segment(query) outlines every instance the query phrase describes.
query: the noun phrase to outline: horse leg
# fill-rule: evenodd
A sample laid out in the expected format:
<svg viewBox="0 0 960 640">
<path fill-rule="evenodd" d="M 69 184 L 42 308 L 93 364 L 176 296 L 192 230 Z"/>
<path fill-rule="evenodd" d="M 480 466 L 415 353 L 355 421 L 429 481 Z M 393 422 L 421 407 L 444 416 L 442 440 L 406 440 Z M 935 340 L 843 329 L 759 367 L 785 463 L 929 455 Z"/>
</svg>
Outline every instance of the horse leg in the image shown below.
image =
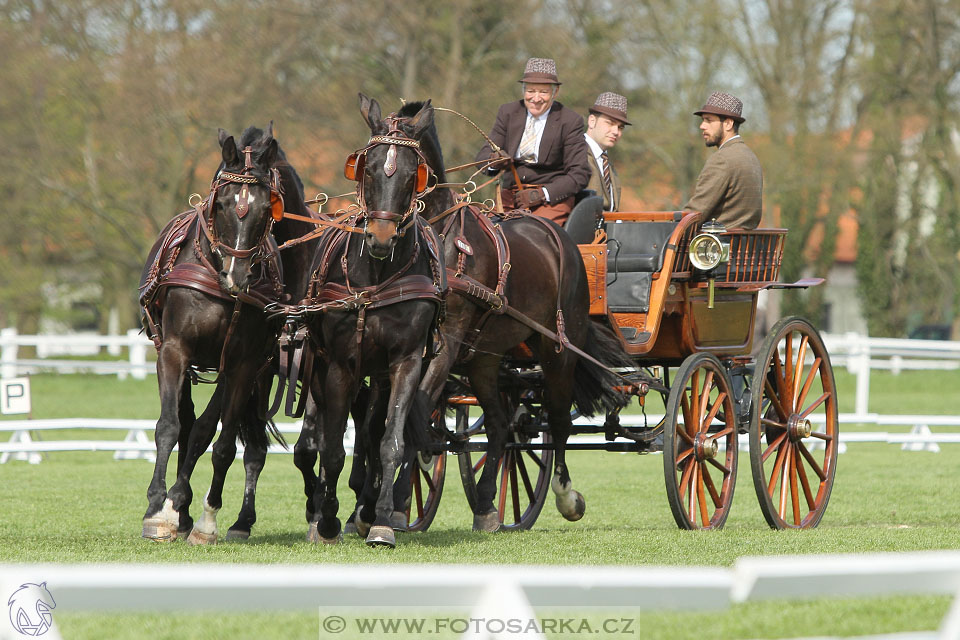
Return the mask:
<svg viewBox="0 0 960 640">
<path fill-rule="evenodd" d="M 189 435 L 196 421 L 194 404 L 192 398 L 191 382 L 186 376 L 183 382 L 178 413 L 180 424 L 180 429 L 178 437 L 178 449 L 177 472 L 178 478 L 184 466 L 188 451 Z M 175 499 L 174 504 L 180 515 L 178 530 L 178 537 L 186 537 L 192 528 L 193 520 L 189 514 L 189 501 L 177 509 Z"/>
<path fill-rule="evenodd" d="M 256 489 L 259 477 L 265 463 L 268 444 L 265 438 L 247 438 L 243 458 L 245 473 L 245 484 L 242 505 L 236 521 L 227 531 L 227 540 L 244 540 L 249 538 L 252 527 L 256 521 L 256 509 L 255 505 Z M 255 393 L 248 399 L 248 409 L 244 417 L 247 426 L 243 428 L 245 433 L 266 433 L 266 422 L 261 418 L 258 410 L 259 406 L 264 405 L 267 400 L 259 394 Z"/>
<path fill-rule="evenodd" d="M 500 525 L 500 517 L 493 503 L 496 491 L 496 478 L 499 471 L 507 439 L 507 428 L 508 422 L 498 388 L 498 380 L 500 356 L 482 356 L 478 355 L 470 367 L 470 384 L 483 410 L 485 427 L 488 444 L 485 463 L 477 484 L 477 499 L 475 507 L 473 529 L 477 531 L 496 532 Z"/>
<path fill-rule="evenodd" d="M 392 522 L 395 509 L 393 491 L 394 481 L 398 467 L 403 462 L 404 448 L 404 425 L 417 389 L 421 371 L 422 359 L 419 348 L 391 367 L 390 388 L 384 431 L 379 447 L 380 469 L 379 477 L 380 481 L 379 496 L 376 505 L 376 519 L 366 539 L 368 545 L 394 547 L 396 543 Z"/>
<path fill-rule="evenodd" d="M 569 471 L 565 461 L 565 447 L 572 430 L 572 423 L 570 412 L 573 396 L 574 371 L 576 364 L 575 357 L 568 350 L 557 354 L 550 343 L 538 350 L 544 377 L 543 405 L 546 410 L 554 445 L 555 464 L 551 487 L 555 495 L 556 507 L 563 517 L 569 521 L 576 521 L 582 518 L 585 512 L 585 500 L 582 494 L 573 489 Z"/>
<path fill-rule="evenodd" d="M 302 475 L 306 499 L 305 514 L 306 520 L 315 532 L 318 516 L 314 498 L 317 488 L 318 477 L 315 470 L 319 449 L 319 422 L 318 407 L 315 401 L 315 394 L 312 390 L 306 401 L 301 432 L 294 446 L 294 461 L 295 465 Z M 316 373 L 313 380 L 316 384 Z"/>
<path fill-rule="evenodd" d="M 147 493 L 148 505 L 142 524 L 142 537 L 157 541 L 171 541 L 177 538 L 180 518 L 167 495 L 166 486 L 167 467 L 172 450 L 180 435 L 179 413 L 181 392 L 189 362 L 187 349 L 172 335 L 164 343 L 158 355 L 158 381 L 161 403 L 161 411 L 155 431 L 155 440 L 157 455 L 154 471 Z"/>
<path fill-rule="evenodd" d="M 360 489 L 356 514 L 354 520 L 358 534 L 366 538 L 376 518 L 376 506 L 381 486 L 379 449 L 376 445 L 383 438 L 387 412 L 386 407 L 389 400 L 389 380 L 385 379 L 373 379 L 367 397 L 366 409 L 363 421 L 358 428 L 357 432 L 363 444 L 362 456 L 357 456 L 355 451 L 354 466 L 359 458 L 362 475 L 357 478 Z"/>
<path fill-rule="evenodd" d="M 240 420 L 247 405 L 247 397 L 251 390 L 252 378 L 246 371 L 241 370 L 232 375 L 225 376 L 219 386 L 224 386 L 221 421 L 221 433 L 213 447 L 212 459 L 213 463 L 213 475 L 210 487 L 203 501 L 203 514 L 195 523 L 188 540 L 191 544 L 215 544 L 218 538 L 217 514 L 222 506 L 222 493 L 226 475 L 236 457 L 237 441 Z"/>
<path fill-rule="evenodd" d="M 178 464 L 177 481 L 167 494 L 172 503 L 173 507 L 180 515 L 178 535 L 188 537 L 193 527 L 193 520 L 189 516 L 189 507 L 192 502 L 193 493 L 190 483 L 190 479 L 197 463 L 214 437 L 220 412 L 220 402 L 222 395 L 221 385 L 218 385 L 204 411 L 196 421 L 191 420 L 193 427 L 184 437 L 184 430 L 181 426 L 181 437 Z M 183 392 L 189 395 L 189 380 L 185 380 Z M 183 401 L 181 401 L 181 420 L 183 416 Z M 192 417 L 192 401 L 190 401 Z"/>
<path fill-rule="evenodd" d="M 321 470 L 321 480 L 317 482 L 314 497 L 314 504 L 318 507 L 320 516 L 317 523 L 317 539 L 325 544 L 337 544 L 342 537 L 341 523 L 337 516 L 339 505 L 337 497 L 337 483 L 345 461 L 345 453 L 343 445 L 343 437 L 350 404 L 355 394 L 355 390 L 349 372 L 337 362 L 333 362 L 328 367 L 324 383 L 324 395 L 325 405 L 319 433 L 319 446 Z"/>
</svg>

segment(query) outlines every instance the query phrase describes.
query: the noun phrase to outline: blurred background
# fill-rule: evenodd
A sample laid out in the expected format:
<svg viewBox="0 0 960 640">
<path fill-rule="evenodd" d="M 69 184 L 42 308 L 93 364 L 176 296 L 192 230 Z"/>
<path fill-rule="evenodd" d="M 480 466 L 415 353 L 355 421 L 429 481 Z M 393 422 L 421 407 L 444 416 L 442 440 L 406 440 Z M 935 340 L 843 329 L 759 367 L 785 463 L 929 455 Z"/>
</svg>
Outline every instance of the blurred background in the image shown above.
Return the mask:
<svg viewBox="0 0 960 640">
<path fill-rule="evenodd" d="M 745 102 L 742 135 L 759 156 L 765 172 L 765 225 L 790 228 L 781 279 L 826 276 L 829 284 L 783 300 L 778 314 L 802 313 L 828 332 L 858 331 L 872 336 L 958 338 L 960 266 L 960 139 L 957 100 L 960 89 L 960 3 L 955 0 L 716 0 L 707 4 L 685 0 L 448 0 L 444 2 L 253 0 L 0 0 L 0 267 L 0 325 L 23 333 L 84 331 L 119 333 L 138 325 L 136 288 L 147 252 L 166 220 L 186 208 L 189 193 L 206 192 L 219 160 L 218 126 L 238 136 L 245 126 L 274 124 L 275 134 L 312 195 L 353 191 L 342 175 L 343 160 L 369 137 L 357 108 L 357 91 L 373 96 L 390 113 L 405 100 L 432 99 L 435 105 L 458 110 L 489 130 L 499 104 L 520 97 L 519 77 L 528 56 L 555 58 L 563 86 L 558 100 L 583 115 L 602 90 L 626 94 L 632 123 L 611 155 L 625 186 L 623 210 L 668 210 L 682 207 L 707 156 L 693 113 L 715 89 L 735 93 Z M 436 119 L 448 166 L 472 160 L 483 139 L 454 115 L 439 113 Z"/>
</svg>

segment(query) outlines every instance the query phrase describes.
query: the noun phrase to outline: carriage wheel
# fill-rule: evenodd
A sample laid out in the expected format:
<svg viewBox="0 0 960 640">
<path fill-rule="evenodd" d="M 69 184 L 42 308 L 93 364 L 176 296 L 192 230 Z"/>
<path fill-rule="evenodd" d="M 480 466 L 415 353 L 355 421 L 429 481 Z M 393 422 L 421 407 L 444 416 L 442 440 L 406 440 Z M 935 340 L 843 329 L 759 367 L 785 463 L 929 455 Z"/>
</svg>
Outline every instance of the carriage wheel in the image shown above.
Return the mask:
<svg viewBox="0 0 960 640">
<path fill-rule="evenodd" d="M 506 448 L 500 462 L 497 478 L 497 497 L 495 502 L 502 530 L 526 530 L 532 527 L 543 508 L 550 485 L 554 453 L 552 449 L 528 450 L 510 449 L 509 442 L 550 446 L 553 437 L 547 432 L 541 432 L 535 437 L 529 437 L 511 428 Z M 476 509 L 477 483 L 486 461 L 486 453 L 468 451 L 459 455 L 460 472 L 467 500 L 472 510 Z M 483 432 L 483 414 L 472 423 L 469 414 L 470 405 L 459 403 L 456 407 L 456 431 L 475 435 Z M 513 425 L 524 410 L 522 406 L 516 413 Z"/>
<path fill-rule="evenodd" d="M 667 399 L 664 438 L 664 466 L 667 495 L 675 519 L 680 529 L 721 529 L 729 514 L 737 475 L 738 443 L 736 417 L 731 381 L 724 367 L 712 354 L 698 353 L 688 357 L 679 368 Z"/>
<path fill-rule="evenodd" d="M 411 464 L 413 468 L 410 475 L 410 503 L 406 509 L 407 531 L 426 531 L 435 518 L 442 494 L 445 479 L 446 453 L 429 454 L 418 452 Z"/>
<path fill-rule="evenodd" d="M 808 321 L 797 317 L 780 319 L 764 342 L 758 357 L 751 388 L 754 403 L 749 435 L 751 463 L 755 488 L 763 514 L 772 528 L 813 528 L 820 522 L 828 503 L 835 475 L 839 442 L 836 387 L 829 356 L 817 331 Z"/>
</svg>

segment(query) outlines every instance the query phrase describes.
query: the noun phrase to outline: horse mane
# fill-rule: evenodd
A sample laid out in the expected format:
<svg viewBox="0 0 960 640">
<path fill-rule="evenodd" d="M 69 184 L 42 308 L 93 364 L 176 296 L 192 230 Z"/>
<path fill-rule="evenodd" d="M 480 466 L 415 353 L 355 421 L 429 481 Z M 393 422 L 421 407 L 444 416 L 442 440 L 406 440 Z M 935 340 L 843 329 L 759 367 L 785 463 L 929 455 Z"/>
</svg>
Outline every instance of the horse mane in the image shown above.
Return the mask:
<svg viewBox="0 0 960 640">
<path fill-rule="evenodd" d="M 278 141 L 278 159 L 274 167 L 279 170 L 284 183 L 287 184 L 289 179 L 296 188 L 299 196 L 299 200 L 303 201 L 304 187 L 303 182 L 296 171 L 289 163 L 283 150 Z M 272 137 L 263 130 L 255 126 L 248 126 L 242 133 L 237 148 L 242 149 L 249 146 L 256 150 L 261 148 L 268 144 Z"/>
</svg>

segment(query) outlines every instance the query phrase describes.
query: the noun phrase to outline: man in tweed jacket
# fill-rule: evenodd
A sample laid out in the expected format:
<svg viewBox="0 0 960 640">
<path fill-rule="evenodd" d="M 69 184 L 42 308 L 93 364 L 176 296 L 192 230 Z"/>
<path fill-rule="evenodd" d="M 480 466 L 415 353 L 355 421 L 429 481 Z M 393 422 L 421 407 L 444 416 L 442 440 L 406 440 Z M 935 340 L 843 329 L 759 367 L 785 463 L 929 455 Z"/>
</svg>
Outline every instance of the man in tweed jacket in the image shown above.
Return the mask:
<svg viewBox="0 0 960 640">
<path fill-rule="evenodd" d="M 684 211 L 698 211 L 704 214 L 704 221 L 715 219 L 727 228 L 754 229 L 760 224 L 762 213 L 762 172 L 759 161 L 739 135 L 739 125 L 746 120 L 742 116 L 742 101 L 729 94 L 717 92 L 711 95 L 704 106 L 694 114 L 702 117 L 700 128 L 707 147 L 717 146 L 719 150 L 708 159 L 698 178 L 693 195 L 684 207 Z"/>
<path fill-rule="evenodd" d="M 504 170 L 500 180 L 500 193 L 505 209 L 527 208 L 562 225 L 572 209 L 575 194 L 587 186 L 591 172 L 587 160 L 587 146 L 583 136 L 584 124 L 582 117 L 555 100 L 560 84 L 553 59 L 530 58 L 520 81 L 523 85 L 523 98 L 501 106 L 490 134 L 491 139 L 501 150 L 499 157 L 513 161 L 521 183 L 517 186 L 513 170 L 499 165 Z M 487 144 L 477 153 L 477 161 L 498 157 Z"/>
<path fill-rule="evenodd" d="M 600 94 L 589 111 L 585 136 L 588 147 L 588 159 L 591 169 L 591 178 L 587 188 L 603 196 L 603 210 L 615 212 L 620 210 L 621 185 L 615 168 L 608 156 L 608 151 L 614 147 L 622 135 L 626 126 L 631 125 L 626 116 L 627 101 L 624 96 L 611 92 L 605 92 Z M 609 185 L 604 177 L 605 169 L 609 178 Z"/>
</svg>

